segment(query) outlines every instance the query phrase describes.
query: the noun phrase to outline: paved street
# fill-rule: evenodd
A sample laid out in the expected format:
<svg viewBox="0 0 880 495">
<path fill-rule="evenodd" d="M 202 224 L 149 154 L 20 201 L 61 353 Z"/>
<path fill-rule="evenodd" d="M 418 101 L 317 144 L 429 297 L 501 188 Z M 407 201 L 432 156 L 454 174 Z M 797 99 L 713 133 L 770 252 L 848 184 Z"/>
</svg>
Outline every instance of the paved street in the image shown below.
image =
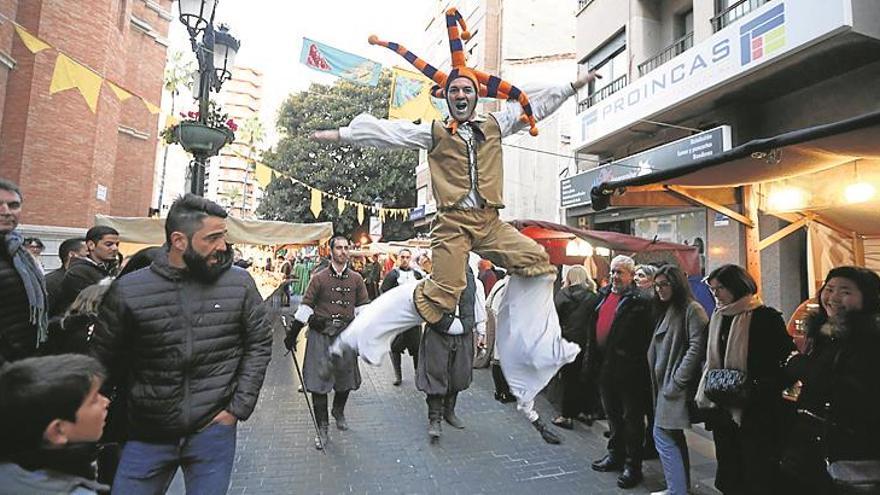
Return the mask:
<svg viewBox="0 0 880 495">
<path fill-rule="evenodd" d="M 647 493 L 664 488 L 659 460 L 645 463 L 646 482 L 636 489 L 624 492 L 616 487 L 616 474 L 592 472 L 590 462 L 604 455 L 604 421 L 588 428 L 579 422 L 574 431 L 559 430 L 565 442 L 557 447 L 543 442 L 537 432 L 517 413 L 513 404 L 502 405 L 493 399 L 493 385 L 489 370 L 475 370 L 474 385 L 460 396 L 458 413 L 469 427 L 460 431 L 445 425 L 439 445 L 429 445 L 426 433 L 426 407 L 423 395 L 414 388 L 410 356 L 404 356 L 404 381 L 401 387 L 393 387 L 390 362 L 376 368 L 362 364 L 363 385 L 351 395 L 346 412 L 352 430 L 340 433 L 331 423 L 331 443 L 325 456 L 313 448 L 314 431 L 303 395 L 297 392 L 298 385 L 289 355 L 284 355 L 281 329 L 276 331 L 273 357 L 256 411 L 249 421 L 239 424 L 238 449 L 230 493 L 363 494 L 533 494 L 537 493 L 574 494 Z M 711 440 L 692 434 L 689 439 L 695 484 L 694 494 L 712 494 L 711 479 L 714 473 Z M 540 396 L 537 409 L 547 421 L 556 415 L 550 403 Z M 179 475 L 172 486 L 171 494 L 184 492 Z"/>
</svg>

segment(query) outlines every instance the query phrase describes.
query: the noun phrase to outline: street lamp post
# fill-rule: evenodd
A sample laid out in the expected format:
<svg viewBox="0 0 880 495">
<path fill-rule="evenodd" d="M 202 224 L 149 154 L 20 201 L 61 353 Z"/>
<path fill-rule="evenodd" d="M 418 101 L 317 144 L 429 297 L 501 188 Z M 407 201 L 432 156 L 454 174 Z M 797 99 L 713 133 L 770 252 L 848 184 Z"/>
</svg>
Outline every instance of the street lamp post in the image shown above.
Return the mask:
<svg viewBox="0 0 880 495">
<path fill-rule="evenodd" d="M 195 95 L 199 105 L 198 121 L 203 129 L 199 132 L 190 131 L 192 137 L 186 138 L 182 129 L 180 135 L 181 144 L 193 155 L 189 172 L 190 192 L 199 195 L 204 195 L 206 159 L 216 155 L 227 141 L 222 134 L 205 132 L 208 122 L 210 95 L 211 91 L 219 92 L 223 83 L 231 77 L 230 68 L 240 47 L 240 42 L 229 33 L 227 26 L 222 25 L 216 30 L 213 24 L 215 11 L 219 0 L 179 0 L 180 21 L 186 26 L 198 64 L 199 76 L 196 82 Z"/>
</svg>

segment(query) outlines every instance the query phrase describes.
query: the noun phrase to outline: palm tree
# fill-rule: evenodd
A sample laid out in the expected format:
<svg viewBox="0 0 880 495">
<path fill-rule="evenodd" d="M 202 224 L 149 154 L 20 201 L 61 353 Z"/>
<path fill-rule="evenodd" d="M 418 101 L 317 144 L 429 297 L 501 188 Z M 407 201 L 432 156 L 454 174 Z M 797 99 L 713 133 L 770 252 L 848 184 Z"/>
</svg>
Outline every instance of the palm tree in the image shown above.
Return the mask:
<svg viewBox="0 0 880 495">
<path fill-rule="evenodd" d="M 163 88 L 171 94 L 171 104 L 170 115 L 175 117 L 176 105 L 176 98 L 181 89 L 186 89 L 191 91 L 193 83 L 192 75 L 196 72 L 194 60 L 190 58 L 184 60 L 184 53 L 179 51 L 174 51 L 167 60 L 164 71 Z M 160 180 L 159 203 L 159 208 L 161 211 L 163 199 L 167 164 L 169 149 L 169 145 L 166 144 L 164 151 L 162 169 Z"/>
<path fill-rule="evenodd" d="M 257 148 L 262 143 L 265 138 L 265 129 L 261 120 L 255 114 L 246 120 L 239 129 L 240 140 L 247 148 L 247 155 L 241 208 L 243 215 L 246 208 L 246 203 L 248 198 L 249 188 L 248 177 L 253 171 L 255 162 L 259 154 Z"/>
</svg>

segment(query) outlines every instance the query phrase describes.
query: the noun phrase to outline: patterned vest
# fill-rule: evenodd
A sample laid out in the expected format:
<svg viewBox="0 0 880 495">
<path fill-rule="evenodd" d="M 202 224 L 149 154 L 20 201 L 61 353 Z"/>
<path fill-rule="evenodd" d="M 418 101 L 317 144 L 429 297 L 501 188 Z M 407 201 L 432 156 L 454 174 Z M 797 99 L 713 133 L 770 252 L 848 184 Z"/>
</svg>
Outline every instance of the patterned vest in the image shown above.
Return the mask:
<svg viewBox="0 0 880 495">
<path fill-rule="evenodd" d="M 471 188 L 470 168 L 467 145 L 459 135 L 454 135 L 439 121 L 434 121 L 432 127 L 433 146 L 428 155 L 428 160 L 434 196 L 438 209 L 448 209 L 453 207 L 467 195 Z M 475 183 L 477 191 L 490 208 L 504 208 L 502 193 L 503 187 L 503 171 L 500 127 L 494 117 L 490 116 L 483 121 L 470 123 L 475 130 L 474 139 L 476 148 Z"/>
</svg>

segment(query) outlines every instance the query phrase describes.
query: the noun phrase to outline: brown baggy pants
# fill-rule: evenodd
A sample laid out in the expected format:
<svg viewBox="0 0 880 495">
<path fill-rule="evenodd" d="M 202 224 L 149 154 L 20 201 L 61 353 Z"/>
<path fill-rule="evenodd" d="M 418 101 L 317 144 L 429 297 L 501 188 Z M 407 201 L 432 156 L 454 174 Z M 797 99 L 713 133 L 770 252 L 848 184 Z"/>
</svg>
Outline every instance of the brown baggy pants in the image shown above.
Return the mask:
<svg viewBox="0 0 880 495">
<path fill-rule="evenodd" d="M 431 234 L 432 242 L 433 271 L 431 277 L 417 284 L 414 295 L 416 309 L 428 323 L 437 323 L 444 313 L 454 313 L 461 293 L 466 288 L 466 269 L 469 251 L 474 251 L 481 256 L 506 269 L 512 274 L 530 277 L 556 273 L 556 269 L 549 262 L 549 256 L 543 248 L 533 240 L 523 235 L 512 226 L 500 220 L 497 209 L 491 208 L 462 210 L 446 210 L 438 212 Z"/>
</svg>

